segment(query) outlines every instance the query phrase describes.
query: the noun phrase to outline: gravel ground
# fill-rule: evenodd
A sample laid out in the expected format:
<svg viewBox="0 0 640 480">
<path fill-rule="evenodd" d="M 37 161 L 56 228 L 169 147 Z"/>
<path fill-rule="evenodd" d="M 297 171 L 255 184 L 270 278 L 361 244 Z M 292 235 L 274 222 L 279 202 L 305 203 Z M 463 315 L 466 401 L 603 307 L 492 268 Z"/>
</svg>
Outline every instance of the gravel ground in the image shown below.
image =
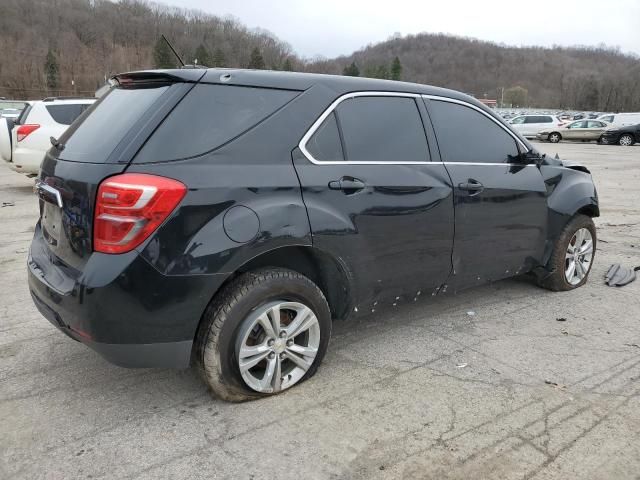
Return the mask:
<svg viewBox="0 0 640 480">
<path fill-rule="evenodd" d="M 589 284 L 573 292 L 553 293 L 538 288 L 525 278 L 508 280 L 430 302 L 402 305 L 356 321 L 335 323 L 335 335 L 323 366 L 313 379 L 281 396 L 244 404 L 225 404 L 212 398 L 191 370 L 127 370 L 110 365 L 93 352 L 56 331 L 32 306 L 26 282 L 26 255 L 37 214 L 37 202 L 31 191 L 32 181 L 0 164 L 0 369 L 0 479 L 145 478 L 316 479 L 333 478 L 414 478 L 637 479 L 640 465 L 640 281 L 618 289 L 606 287 L 601 279 L 610 264 L 640 265 L 640 148 L 561 143 L 557 145 L 539 144 L 540 150 L 583 162 L 591 168 L 599 191 L 602 215 L 597 221 L 600 243 Z"/>
</svg>

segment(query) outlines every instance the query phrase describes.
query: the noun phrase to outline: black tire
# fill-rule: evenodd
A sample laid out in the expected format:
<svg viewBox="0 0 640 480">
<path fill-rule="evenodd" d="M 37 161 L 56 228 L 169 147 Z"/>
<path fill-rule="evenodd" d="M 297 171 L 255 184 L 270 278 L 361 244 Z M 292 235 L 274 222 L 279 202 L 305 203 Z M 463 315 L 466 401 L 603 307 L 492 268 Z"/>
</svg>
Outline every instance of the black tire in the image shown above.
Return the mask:
<svg viewBox="0 0 640 480">
<path fill-rule="evenodd" d="M 331 314 L 326 300 L 322 292 L 311 280 L 299 273 L 290 270 L 278 268 L 266 268 L 242 274 L 225 286 L 213 299 L 206 310 L 197 333 L 194 349 L 194 361 L 209 388 L 215 396 L 226 401 L 237 402 L 251 400 L 271 395 L 255 391 L 248 387 L 242 378 L 238 364 L 236 350 L 243 322 L 251 312 L 264 305 L 275 300 L 294 301 L 299 302 L 312 309 L 316 316 L 320 327 L 320 342 L 315 359 L 304 375 L 294 386 L 306 380 L 315 373 L 327 350 L 332 328 Z"/>
<path fill-rule="evenodd" d="M 551 143 L 557 143 L 561 141 L 562 139 L 562 135 L 558 132 L 553 132 L 548 135 L 548 141 Z"/>
<path fill-rule="evenodd" d="M 584 285 L 588 279 L 589 274 L 595 258 L 597 244 L 596 229 L 592 219 L 589 216 L 578 214 L 568 222 L 559 236 L 556 240 L 551 257 L 547 265 L 547 269 L 551 274 L 538 279 L 538 284 L 542 287 L 554 291 L 565 291 L 574 289 Z M 570 242 L 577 231 L 582 228 L 587 228 L 592 235 L 593 243 L 593 253 L 589 268 L 582 281 L 576 284 L 572 284 L 567 281 L 565 277 L 565 271 L 566 253 Z"/>
<path fill-rule="evenodd" d="M 625 134 L 621 135 L 618 141 L 618 144 L 622 146 L 629 146 L 634 145 L 635 141 L 633 136 L 629 134 Z M 628 142 L 630 143 L 625 143 Z"/>
<path fill-rule="evenodd" d="M 599 140 L 598 138 L 598 143 L 603 145 L 607 145 L 609 143 L 606 137 L 604 136 L 600 136 Z"/>
</svg>

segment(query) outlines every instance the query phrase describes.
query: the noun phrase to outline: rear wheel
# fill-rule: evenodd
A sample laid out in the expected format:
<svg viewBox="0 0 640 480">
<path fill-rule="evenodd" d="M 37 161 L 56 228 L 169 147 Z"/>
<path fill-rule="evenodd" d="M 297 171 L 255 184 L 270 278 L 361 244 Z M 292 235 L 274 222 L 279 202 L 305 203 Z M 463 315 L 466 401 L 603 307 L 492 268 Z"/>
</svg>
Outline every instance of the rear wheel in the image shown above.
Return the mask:
<svg viewBox="0 0 640 480">
<path fill-rule="evenodd" d="M 618 143 L 622 146 L 630 146 L 634 144 L 634 138 L 629 134 L 623 134 L 619 139 Z"/>
<path fill-rule="evenodd" d="M 316 371 L 326 352 L 331 332 L 331 318 L 329 308 L 322 292 L 312 281 L 299 273 L 283 269 L 264 269 L 243 274 L 228 285 L 215 297 L 205 313 L 196 339 L 195 359 L 206 382 L 216 397 L 229 401 L 243 401 L 279 393 L 311 377 Z"/>
<path fill-rule="evenodd" d="M 587 281 L 595 255 L 596 245 L 596 230 L 592 219 L 588 216 L 579 214 L 569 221 L 556 241 L 548 267 L 551 272 L 548 276 L 540 280 L 539 284 L 543 287 L 555 291 L 565 291 L 580 287 Z"/>
<path fill-rule="evenodd" d="M 557 132 L 553 132 L 548 135 L 548 141 L 552 143 L 558 143 L 562 138 L 562 136 Z"/>
</svg>

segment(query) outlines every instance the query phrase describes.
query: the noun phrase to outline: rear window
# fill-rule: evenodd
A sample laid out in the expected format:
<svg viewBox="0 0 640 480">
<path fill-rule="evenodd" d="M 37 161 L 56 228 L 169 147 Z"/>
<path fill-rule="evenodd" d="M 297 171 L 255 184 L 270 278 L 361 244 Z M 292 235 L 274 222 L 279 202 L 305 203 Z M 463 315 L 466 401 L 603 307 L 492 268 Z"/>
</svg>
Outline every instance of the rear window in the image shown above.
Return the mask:
<svg viewBox="0 0 640 480">
<path fill-rule="evenodd" d="M 90 106 L 89 104 L 62 104 L 58 105 L 47 105 L 46 108 L 48 112 L 55 121 L 60 124 L 71 125 L 80 114 Z"/>
<path fill-rule="evenodd" d="M 238 137 L 275 112 L 295 97 L 299 92 L 271 89 L 222 85 L 198 84 L 178 105 L 161 124 L 135 158 L 134 163 L 146 163 L 176 160 L 198 156 L 209 152 Z"/>
<path fill-rule="evenodd" d="M 125 135 L 144 114 L 148 111 L 151 106 L 169 87 L 162 87 L 130 89 L 114 88 L 88 109 L 90 113 L 79 122 L 70 127 L 59 139 L 65 146 L 60 156 L 66 160 L 83 162 L 104 163 Z"/>
</svg>

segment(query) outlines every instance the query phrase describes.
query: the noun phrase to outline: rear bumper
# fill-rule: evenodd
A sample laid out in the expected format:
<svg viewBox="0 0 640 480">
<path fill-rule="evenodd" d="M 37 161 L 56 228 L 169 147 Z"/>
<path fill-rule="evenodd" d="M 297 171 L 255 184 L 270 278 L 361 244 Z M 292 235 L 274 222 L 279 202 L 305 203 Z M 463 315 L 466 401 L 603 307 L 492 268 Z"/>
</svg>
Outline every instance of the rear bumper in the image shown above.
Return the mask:
<svg viewBox="0 0 640 480">
<path fill-rule="evenodd" d="M 112 363 L 126 367 L 149 367 L 184 368 L 189 366 L 192 346 L 202 313 L 212 297 L 224 280 L 224 275 L 167 276 L 160 273 L 134 251 L 121 255 L 93 254 L 81 272 L 76 272 L 50 257 L 39 228 L 37 226 L 28 259 L 28 282 L 33 301 L 43 316 L 68 336 L 87 345 Z"/>
<path fill-rule="evenodd" d="M 40 166 L 44 157 L 44 152 L 19 147 L 14 150 L 11 163 L 9 163 L 10 168 L 20 173 L 33 174 L 38 174 L 39 172 Z"/>
</svg>

